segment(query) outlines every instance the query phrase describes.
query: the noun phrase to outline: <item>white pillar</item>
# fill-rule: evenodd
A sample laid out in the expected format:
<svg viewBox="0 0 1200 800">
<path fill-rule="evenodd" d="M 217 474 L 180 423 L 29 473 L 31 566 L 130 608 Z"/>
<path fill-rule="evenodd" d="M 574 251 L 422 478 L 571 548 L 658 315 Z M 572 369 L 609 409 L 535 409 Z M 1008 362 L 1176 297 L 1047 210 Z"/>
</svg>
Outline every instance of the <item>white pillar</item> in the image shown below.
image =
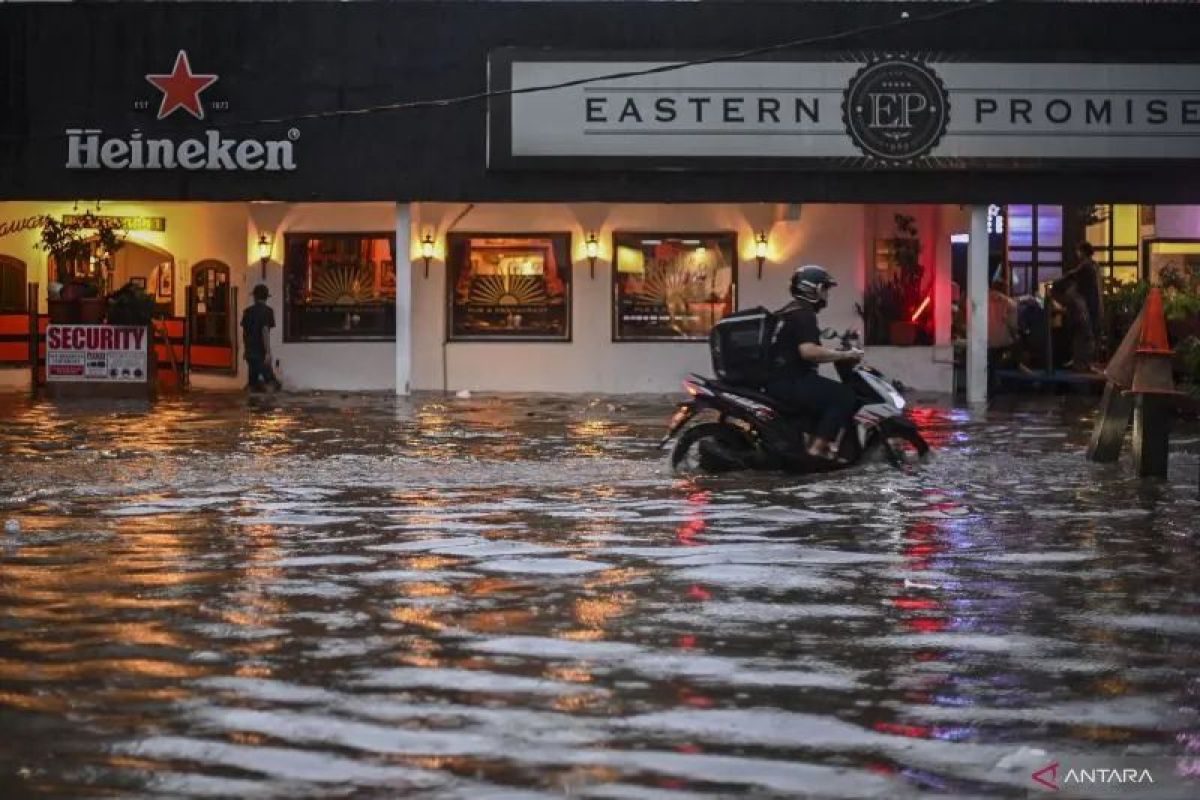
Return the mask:
<svg viewBox="0 0 1200 800">
<path fill-rule="evenodd" d="M 410 391 L 412 360 L 412 319 L 411 206 L 406 203 L 397 203 L 395 217 L 395 285 L 396 289 L 395 306 L 395 390 L 397 395 L 408 395 Z"/>
<path fill-rule="evenodd" d="M 987 205 L 973 205 L 971 209 L 971 220 L 967 276 L 967 328 L 966 395 L 969 404 L 984 403 L 987 399 L 987 351 L 989 270 L 988 255 Z"/>
</svg>

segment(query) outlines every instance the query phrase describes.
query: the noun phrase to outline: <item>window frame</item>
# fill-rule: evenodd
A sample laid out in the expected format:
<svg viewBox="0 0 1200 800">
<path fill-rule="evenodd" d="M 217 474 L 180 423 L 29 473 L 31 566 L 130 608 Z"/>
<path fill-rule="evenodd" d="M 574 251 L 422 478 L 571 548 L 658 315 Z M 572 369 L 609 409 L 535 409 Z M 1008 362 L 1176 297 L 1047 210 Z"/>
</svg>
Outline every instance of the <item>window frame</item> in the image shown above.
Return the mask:
<svg viewBox="0 0 1200 800">
<path fill-rule="evenodd" d="M 619 290 L 618 251 L 619 240 L 625 237 L 637 237 L 643 240 L 648 239 L 728 239 L 730 243 L 731 297 L 731 315 L 739 310 L 739 276 L 740 268 L 739 235 L 736 230 L 670 231 L 614 230 L 610 237 L 611 262 L 610 267 L 610 299 L 611 307 L 610 342 L 616 344 L 637 343 L 708 344 L 711 330 L 698 337 L 670 337 L 638 336 L 626 337 L 620 335 L 620 315 L 621 307 Z"/>
<path fill-rule="evenodd" d="M 297 239 L 330 238 L 387 239 L 391 241 L 393 268 L 397 273 L 396 264 L 399 258 L 395 231 L 286 231 L 284 235 L 284 245 L 281 282 L 282 290 L 282 342 L 290 344 L 317 343 L 364 342 L 376 342 L 383 343 L 396 341 L 395 324 L 387 334 L 361 334 L 348 336 L 314 335 L 297 335 L 292 331 L 291 304 L 289 293 L 289 271 L 288 258 L 292 243 Z M 396 301 L 393 297 L 393 319 L 396 314 Z"/>
<path fill-rule="evenodd" d="M 545 231 L 490 232 L 456 231 L 446 233 L 446 253 L 444 287 L 445 319 L 443 334 L 443 341 L 448 344 L 470 343 L 475 344 L 497 343 L 506 344 L 521 343 L 568 344 L 573 341 L 574 274 L 575 270 L 574 239 L 572 231 Z M 565 320 L 565 331 L 563 335 L 548 336 L 542 335 L 500 334 L 493 335 L 479 334 L 456 335 L 454 331 L 455 287 L 458 277 L 458 265 L 452 264 L 452 255 L 455 251 L 454 242 L 463 241 L 469 249 L 470 239 L 494 239 L 527 240 L 548 239 L 556 246 L 563 240 L 566 248 L 563 276 L 566 289 L 564 302 Z"/>
<path fill-rule="evenodd" d="M 1029 285 L 1025 287 L 1027 294 L 1036 294 L 1041 285 L 1039 271 L 1043 266 L 1048 269 L 1058 268 L 1060 276 L 1066 269 L 1065 256 L 1061 237 L 1058 246 L 1048 245 L 1042 247 L 1039 208 L 1057 208 L 1061 227 L 1064 213 L 1062 204 L 1015 203 L 1003 205 L 1005 220 L 1004 264 L 1010 293 L 1012 289 L 1012 275 L 1014 267 L 1013 252 L 1027 254 L 1030 259 L 1026 262 L 1017 262 L 1017 269 L 1028 270 Z M 1028 205 L 1030 209 L 1031 229 L 1031 240 L 1029 246 L 1011 244 L 1011 237 L 1013 229 L 1011 208 L 1015 205 Z M 1040 257 L 1043 252 L 1059 254 L 1059 262 L 1043 261 Z"/>
<path fill-rule="evenodd" d="M 1108 204 L 1095 204 L 1106 210 L 1104 223 L 1107 245 L 1096 244 L 1087 239 L 1087 232 L 1085 228 L 1085 238 L 1094 248 L 1093 259 L 1099 268 L 1101 280 L 1112 279 L 1114 269 L 1134 269 L 1140 278 L 1142 274 L 1140 252 L 1141 205 L 1137 204 L 1112 203 Z M 1135 224 L 1138 229 L 1138 237 L 1130 244 L 1114 245 L 1116 229 L 1116 207 L 1121 205 L 1132 206 L 1135 210 Z M 1115 256 L 1132 254 L 1132 260 L 1115 260 Z"/>
</svg>

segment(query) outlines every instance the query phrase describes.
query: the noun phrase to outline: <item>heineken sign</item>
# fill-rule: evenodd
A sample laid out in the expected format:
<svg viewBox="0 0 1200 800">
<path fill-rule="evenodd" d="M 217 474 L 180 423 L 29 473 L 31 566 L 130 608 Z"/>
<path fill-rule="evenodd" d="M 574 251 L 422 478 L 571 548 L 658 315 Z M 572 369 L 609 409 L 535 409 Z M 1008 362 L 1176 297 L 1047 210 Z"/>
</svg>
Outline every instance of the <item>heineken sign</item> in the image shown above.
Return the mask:
<svg viewBox="0 0 1200 800">
<path fill-rule="evenodd" d="M 669 68 L 681 62 L 616 60 L 505 50 L 491 54 L 491 90 L 498 92 L 489 109 L 489 166 L 496 168 L 618 168 L 727 167 L 898 168 L 921 169 L 1023 166 L 1200 158 L 1200 64 L 1004 63 L 925 58 L 899 53 L 804 61 L 726 61 Z M 540 92 L 529 89 L 556 84 L 572 84 Z"/>
<path fill-rule="evenodd" d="M 218 130 L 206 130 L 202 137 L 181 139 L 147 138 L 140 132 L 135 132 L 127 138 L 105 137 L 102 130 L 68 129 L 67 169 L 106 169 L 117 170 L 170 169 L 224 171 L 244 170 L 287 171 L 296 169 L 292 140 L 266 141 L 223 137 Z"/>
<path fill-rule="evenodd" d="M 75 170 L 173 170 L 198 171 L 291 171 L 296 169 L 294 145 L 300 133 L 295 127 L 288 130 L 285 138 L 267 140 L 223 135 L 219 129 L 209 128 L 189 136 L 175 137 L 149 134 L 137 129 L 128 135 L 106 136 L 103 130 L 79 127 L 66 129 L 67 147 L 65 168 Z M 179 49 L 170 73 L 145 74 L 145 80 L 162 94 L 155 100 L 138 99 L 134 103 L 135 110 L 154 111 L 156 123 L 180 112 L 199 121 L 205 121 L 207 111 L 225 111 L 230 107 L 227 100 L 209 98 L 203 93 L 218 82 L 218 75 L 193 72 L 187 52 Z"/>
</svg>

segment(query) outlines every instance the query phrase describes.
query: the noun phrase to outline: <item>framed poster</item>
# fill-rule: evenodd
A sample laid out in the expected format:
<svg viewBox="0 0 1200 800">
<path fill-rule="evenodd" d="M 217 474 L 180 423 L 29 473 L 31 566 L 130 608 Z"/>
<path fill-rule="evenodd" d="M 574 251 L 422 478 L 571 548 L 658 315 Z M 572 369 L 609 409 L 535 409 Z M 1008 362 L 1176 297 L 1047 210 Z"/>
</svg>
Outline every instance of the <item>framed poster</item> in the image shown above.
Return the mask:
<svg viewBox="0 0 1200 800">
<path fill-rule="evenodd" d="M 522 234 L 450 233 L 447 238 L 448 341 L 522 340 L 527 341 L 571 341 L 571 237 L 570 233 Z"/>
<path fill-rule="evenodd" d="M 614 233 L 613 240 L 614 341 L 656 341 L 665 340 L 706 341 L 713 324 L 732 312 L 736 305 L 737 247 L 736 233 L 655 234 L 651 233 Z"/>
<path fill-rule="evenodd" d="M 157 300 L 169 300 L 173 298 L 173 262 L 164 262 L 155 269 L 155 295 Z"/>
</svg>

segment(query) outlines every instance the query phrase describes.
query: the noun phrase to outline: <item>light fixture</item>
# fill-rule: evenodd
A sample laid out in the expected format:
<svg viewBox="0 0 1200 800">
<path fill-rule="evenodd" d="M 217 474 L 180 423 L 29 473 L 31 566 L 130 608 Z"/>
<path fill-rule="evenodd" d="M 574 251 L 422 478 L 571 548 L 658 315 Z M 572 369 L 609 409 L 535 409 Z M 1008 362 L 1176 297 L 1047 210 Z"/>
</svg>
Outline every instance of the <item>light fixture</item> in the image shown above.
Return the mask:
<svg viewBox="0 0 1200 800">
<path fill-rule="evenodd" d="M 591 231 L 588 235 L 585 242 L 585 250 L 590 266 L 590 275 L 593 280 L 595 276 L 594 272 L 596 260 L 598 256 L 599 248 L 598 242 L 595 233 Z"/>
<path fill-rule="evenodd" d="M 261 279 L 265 280 L 267 264 L 272 254 L 272 242 L 266 233 L 261 233 L 257 242 L 257 250 L 260 261 Z"/>
<path fill-rule="evenodd" d="M 421 255 L 424 260 L 425 272 L 425 278 L 428 278 L 430 261 L 435 256 L 434 240 L 432 234 L 427 232 L 421 239 Z"/>
<path fill-rule="evenodd" d="M 757 277 L 761 281 L 763 266 L 768 254 L 768 239 L 766 233 L 760 231 L 756 236 L 755 241 L 755 257 L 757 261 L 758 272 Z"/>
</svg>

